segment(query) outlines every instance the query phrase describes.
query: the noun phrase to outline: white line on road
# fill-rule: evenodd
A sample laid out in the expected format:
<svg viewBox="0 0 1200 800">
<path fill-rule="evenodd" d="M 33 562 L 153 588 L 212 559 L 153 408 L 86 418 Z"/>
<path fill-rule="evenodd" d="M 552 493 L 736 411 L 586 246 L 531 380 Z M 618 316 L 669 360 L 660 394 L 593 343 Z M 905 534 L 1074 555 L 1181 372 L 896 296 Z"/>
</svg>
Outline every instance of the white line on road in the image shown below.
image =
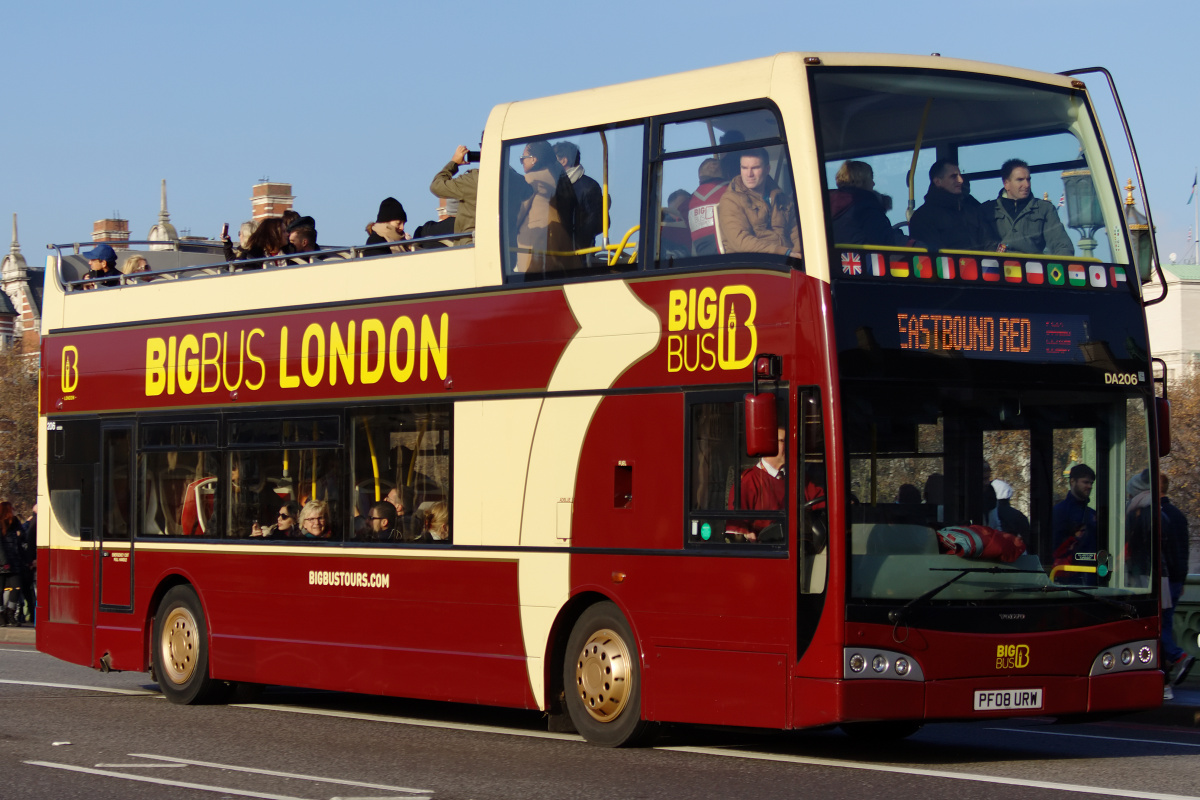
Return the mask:
<svg viewBox="0 0 1200 800">
<path fill-rule="evenodd" d="M 496 733 L 516 736 L 582 742 L 582 737 L 577 734 L 555 733 L 544 731 L 537 731 L 464 723 L 449 723 L 430 720 L 398 717 L 357 712 L 346 712 L 286 705 L 240 704 L 235 707 L 272 711 L 284 711 L 294 713 L 381 722 L 414 726 L 487 733 Z"/>
<path fill-rule="evenodd" d="M 309 800 L 288 795 L 279 795 L 260 792 L 255 792 L 188 782 L 159 779 L 146 776 L 136 775 L 51 762 L 35 761 L 25 761 L 26 764 L 82 773 L 175 787 L 222 793 L 235 796 L 259 798 L 261 800 Z"/>
<path fill-rule="evenodd" d="M 179 764 L 205 767 L 256 774 L 357 787 L 413 794 L 431 794 L 434 790 L 426 789 L 416 789 L 349 780 L 322 777 L 310 775 L 218 763 L 151 754 L 131 753 L 130 757 L 164 761 Z"/>
<path fill-rule="evenodd" d="M 181 764 L 133 763 L 98 763 L 93 766 L 100 768 L 186 768 L 188 764 Z"/>
<path fill-rule="evenodd" d="M 1167 740 L 1160 740 L 1094 735 L 1055 731 L 1049 731 L 1027 728 L 1010 729 L 1006 728 L 989 728 L 988 730 L 1029 734 L 1103 740 L 1127 743 L 1159 744 L 1193 748 L 1200 748 L 1200 743 L 1190 743 Z"/>
<path fill-rule="evenodd" d="M 0 684 L 80 690 L 132 696 L 160 696 L 160 693 L 147 690 L 137 690 L 110 688 L 84 685 L 63 684 L 46 682 L 24 681 L 0 679 Z"/>
<path fill-rule="evenodd" d="M 0 652 L 8 652 L 32 654 L 40 654 L 38 651 L 32 648 L 0 648 Z"/>
<path fill-rule="evenodd" d="M 1194 796 L 1149 792 L 1103 787 L 1030 780 L 1011 777 L 862 763 L 829 759 L 737 751 L 728 751 L 707 747 L 678 746 L 655 748 L 660 750 L 756 760 L 803 764 L 807 765 L 860 770 L 1006 785 L 1048 789 L 1060 791 L 1130 798 L 1141 800 L 1200 800 Z"/>
</svg>

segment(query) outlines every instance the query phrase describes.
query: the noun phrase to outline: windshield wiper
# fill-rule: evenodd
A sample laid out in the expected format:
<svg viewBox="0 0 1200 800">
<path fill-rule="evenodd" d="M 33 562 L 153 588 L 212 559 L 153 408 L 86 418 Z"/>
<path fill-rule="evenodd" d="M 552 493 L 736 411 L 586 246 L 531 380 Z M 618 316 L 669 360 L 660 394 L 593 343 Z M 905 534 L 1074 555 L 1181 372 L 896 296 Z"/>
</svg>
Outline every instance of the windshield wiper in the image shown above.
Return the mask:
<svg viewBox="0 0 1200 800">
<path fill-rule="evenodd" d="M 985 590 L 990 593 L 995 592 L 1036 592 L 1049 593 L 1068 592 L 1080 595 L 1117 609 L 1127 618 L 1132 619 L 1136 618 L 1136 608 L 1130 604 L 1110 598 L 1094 594 L 1083 588 L 1068 586 L 1045 584 L 1047 585 L 1016 587 L 1009 587 Z"/>
<path fill-rule="evenodd" d="M 931 567 L 929 571 L 957 571 L 956 575 L 942 584 L 914 598 L 903 606 L 888 613 L 888 619 L 896 624 L 906 621 L 909 611 L 915 606 L 926 602 L 957 581 L 970 574 L 984 573 L 991 574 L 1007 573 L 1022 574 L 1045 574 L 1040 570 L 1024 570 L 1010 569 L 998 566 L 988 567 L 989 568 L 976 567 L 960 569 Z"/>
</svg>

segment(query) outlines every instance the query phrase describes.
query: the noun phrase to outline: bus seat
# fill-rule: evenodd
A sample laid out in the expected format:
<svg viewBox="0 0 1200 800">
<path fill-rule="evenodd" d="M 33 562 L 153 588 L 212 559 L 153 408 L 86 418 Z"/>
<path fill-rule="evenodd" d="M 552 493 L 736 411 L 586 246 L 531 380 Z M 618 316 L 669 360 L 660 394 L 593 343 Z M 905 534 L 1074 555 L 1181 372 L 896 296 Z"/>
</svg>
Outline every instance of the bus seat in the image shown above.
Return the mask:
<svg viewBox="0 0 1200 800">
<path fill-rule="evenodd" d="M 181 534 L 187 536 L 202 536 L 207 534 L 207 523 L 214 510 L 217 477 L 204 477 L 193 481 L 186 487 L 181 517 Z"/>
</svg>

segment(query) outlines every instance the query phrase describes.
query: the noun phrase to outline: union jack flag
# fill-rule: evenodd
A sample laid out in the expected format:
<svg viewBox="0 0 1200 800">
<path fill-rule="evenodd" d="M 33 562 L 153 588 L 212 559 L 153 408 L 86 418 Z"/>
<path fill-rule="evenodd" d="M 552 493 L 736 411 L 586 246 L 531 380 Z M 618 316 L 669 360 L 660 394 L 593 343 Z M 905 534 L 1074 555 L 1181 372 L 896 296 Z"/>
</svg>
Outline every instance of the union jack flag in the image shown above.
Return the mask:
<svg viewBox="0 0 1200 800">
<path fill-rule="evenodd" d="M 841 253 L 841 264 L 844 273 L 848 275 L 858 275 L 862 274 L 862 261 L 859 253 L 849 252 Z"/>
</svg>

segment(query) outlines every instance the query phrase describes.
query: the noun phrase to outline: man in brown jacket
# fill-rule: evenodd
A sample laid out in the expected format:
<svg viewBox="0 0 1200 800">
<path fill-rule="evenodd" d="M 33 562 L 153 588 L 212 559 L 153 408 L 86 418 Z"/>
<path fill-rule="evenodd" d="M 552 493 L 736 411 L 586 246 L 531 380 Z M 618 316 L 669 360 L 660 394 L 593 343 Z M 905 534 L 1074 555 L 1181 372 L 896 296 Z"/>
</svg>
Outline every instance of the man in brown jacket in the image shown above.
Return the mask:
<svg viewBox="0 0 1200 800">
<path fill-rule="evenodd" d="M 725 253 L 747 252 L 764 253 L 800 257 L 800 240 L 795 206 L 790 197 L 780 189 L 769 175 L 769 156 L 763 148 L 743 153 L 740 157 L 740 174 L 734 178 L 718 204 L 718 221 Z"/>
</svg>

